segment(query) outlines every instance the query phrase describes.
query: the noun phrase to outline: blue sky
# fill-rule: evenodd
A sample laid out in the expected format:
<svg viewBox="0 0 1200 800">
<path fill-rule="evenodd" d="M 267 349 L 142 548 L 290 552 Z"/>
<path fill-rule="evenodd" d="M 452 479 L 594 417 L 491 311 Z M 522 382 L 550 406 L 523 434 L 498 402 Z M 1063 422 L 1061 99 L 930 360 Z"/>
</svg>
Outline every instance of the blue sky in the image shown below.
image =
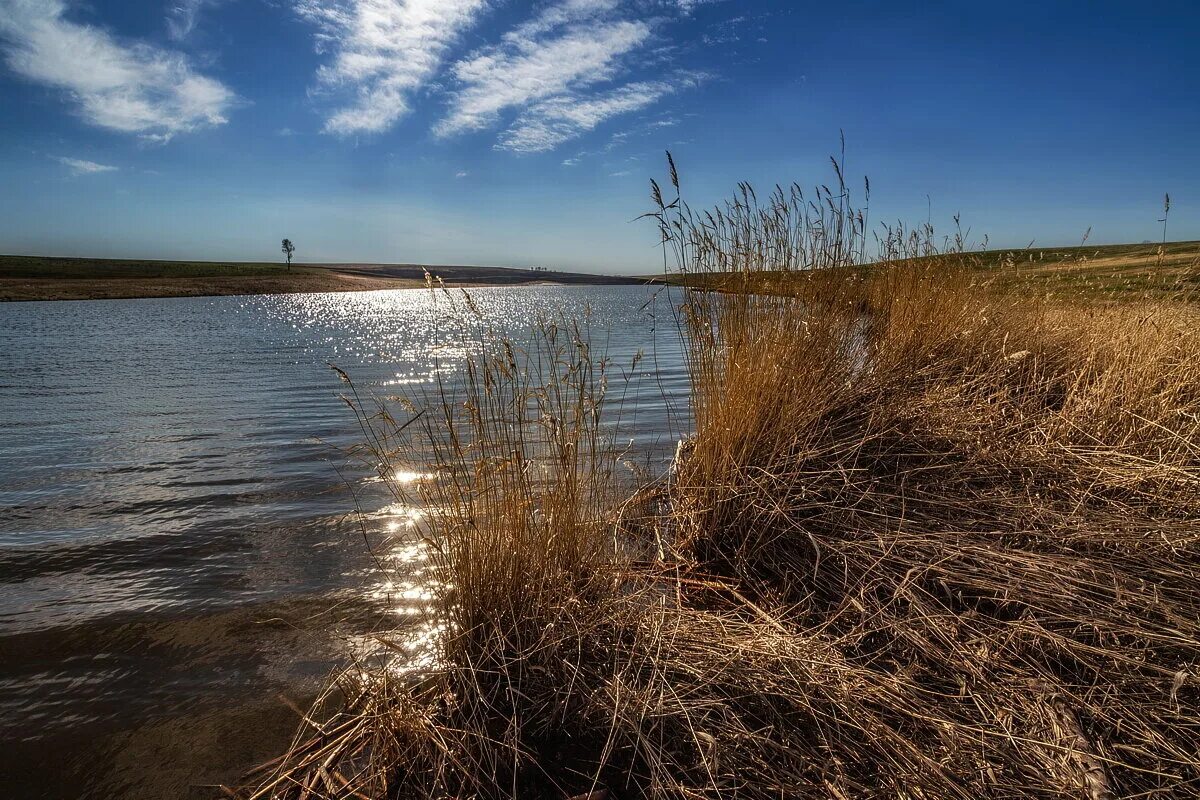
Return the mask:
<svg viewBox="0 0 1200 800">
<path fill-rule="evenodd" d="M 663 150 L 674 151 L 693 205 L 718 202 L 743 178 L 765 185 L 794 180 L 806 185 L 831 180 L 827 159 L 845 130 L 849 174 L 871 176 L 873 218 L 924 222 L 928 208 L 943 231 L 956 211 L 973 233 L 1003 247 L 1076 244 L 1090 225 L 1093 244 L 1158 239 L 1163 192 L 1172 193 L 1171 239 L 1200 239 L 1200 63 L 1200 8 L 1195 3 L 1011 2 L 804 3 L 679 0 L 0 0 L 0 252 L 109 257 L 276 260 L 282 236 L 297 242 L 297 260 L 542 265 L 571 269 L 646 272 L 660 265 L 651 224 L 631 221 L 648 207 L 647 180 L 664 172 Z"/>
</svg>

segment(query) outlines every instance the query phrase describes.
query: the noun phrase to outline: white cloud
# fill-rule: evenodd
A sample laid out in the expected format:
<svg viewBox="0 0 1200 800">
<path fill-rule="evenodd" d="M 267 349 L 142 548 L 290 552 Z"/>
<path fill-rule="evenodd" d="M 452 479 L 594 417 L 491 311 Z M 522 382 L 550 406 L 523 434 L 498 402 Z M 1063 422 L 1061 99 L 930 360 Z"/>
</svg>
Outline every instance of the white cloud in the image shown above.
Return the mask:
<svg viewBox="0 0 1200 800">
<path fill-rule="evenodd" d="M 668 0 L 668 4 L 673 5 L 685 14 L 689 14 L 699 6 L 713 4 L 719 2 L 723 2 L 723 0 Z"/>
<path fill-rule="evenodd" d="M 466 85 L 455 97 L 451 114 L 437 126 L 437 134 L 444 135 L 484 128 L 495 124 L 501 111 L 560 95 L 574 86 L 585 87 L 614 76 L 614 58 L 628 52 L 645 39 L 649 32 L 646 24 L 622 21 L 598 30 L 578 30 L 515 55 L 487 54 L 457 65 L 454 75 Z"/>
<path fill-rule="evenodd" d="M 646 42 L 651 32 L 647 22 L 610 18 L 616 4 L 610 0 L 566 0 L 544 10 L 534 18 L 506 34 L 502 44 L 487 48 L 455 64 L 452 73 L 459 85 L 452 95 L 449 114 L 435 126 L 435 134 L 443 136 L 490 127 L 498 123 L 502 111 L 542 102 L 553 103 L 567 94 L 615 78 L 620 68 L 620 59 Z"/>
<path fill-rule="evenodd" d="M 700 76 L 679 75 L 672 78 L 621 83 L 622 77 L 656 55 L 646 50 L 655 40 L 652 21 L 628 18 L 618 0 L 559 0 L 504 35 L 500 43 L 480 50 L 456 62 L 450 71 L 453 80 L 448 113 L 434 126 L 434 134 L 443 137 L 503 125 L 506 113 L 514 114 L 495 147 L 520 152 L 548 151 L 593 129 L 611 117 L 641 110 L 683 87 L 694 85 Z M 568 158 L 565 167 L 575 162 Z"/>
<path fill-rule="evenodd" d="M 547 6 L 536 16 L 506 34 L 504 38 L 507 42 L 519 45 L 523 42 L 551 31 L 560 26 L 596 18 L 616 10 L 619 5 L 618 0 L 561 0 L 557 4 Z"/>
<path fill-rule="evenodd" d="M 114 166 L 102 164 L 87 160 L 65 157 L 56 157 L 55 160 L 69 168 L 74 175 L 92 174 L 99 173 L 116 171 L 118 168 Z"/>
<path fill-rule="evenodd" d="M 464 170 L 459 170 L 461 171 L 456 172 L 455 177 L 461 179 L 469 176 L 469 172 Z"/>
<path fill-rule="evenodd" d="M 684 82 L 676 84 L 660 81 L 630 84 L 591 98 L 584 98 L 572 95 L 556 97 L 534 105 L 522 113 L 508 130 L 501 134 L 497 147 L 518 152 L 543 152 L 554 148 L 595 128 L 609 118 L 646 108 L 666 95 L 676 91 Z"/>
<path fill-rule="evenodd" d="M 66 21 L 63 0 L 0 0 L 0 42 L 8 65 L 24 78 L 66 91 L 82 117 L 91 124 L 117 131 L 139 134 L 148 141 L 164 142 L 176 134 L 226 122 L 226 113 L 236 100 L 234 94 L 218 81 L 196 74 L 184 54 L 141 43 L 122 44 L 103 29 Z"/>
<path fill-rule="evenodd" d="M 168 9 L 166 20 L 167 28 L 169 37 L 176 41 L 181 41 L 187 38 L 195 28 L 201 10 L 204 6 L 215 4 L 219 0 L 173 0 Z"/>
<path fill-rule="evenodd" d="M 325 131 L 338 134 L 385 131 L 408 112 L 411 95 L 434 76 L 446 53 L 462 32 L 471 26 L 487 6 L 487 0 L 300 0 L 297 9 L 301 16 L 318 26 L 317 41 L 318 51 L 334 53 L 333 62 L 320 67 L 317 77 L 322 87 L 330 91 L 351 90 L 356 98 L 326 118 Z"/>
</svg>

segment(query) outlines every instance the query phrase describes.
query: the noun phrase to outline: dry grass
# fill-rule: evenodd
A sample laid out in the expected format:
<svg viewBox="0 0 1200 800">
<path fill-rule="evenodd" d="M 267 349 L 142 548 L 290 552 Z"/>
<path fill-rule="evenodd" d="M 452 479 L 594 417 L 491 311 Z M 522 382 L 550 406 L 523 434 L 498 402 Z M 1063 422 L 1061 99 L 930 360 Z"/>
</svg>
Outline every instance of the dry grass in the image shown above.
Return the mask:
<svg viewBox="0 0 1200 800">
<path fill-rule="evenodd" d="M 995 286 L 1026 295 L 1064 299 L 1070 302 L 1082 300 L 1126 302 L 1176 300 L 1195 301 L 1200 291 L 1200 242 L 1172 242 L 1161 244 L 1086 246 L 1063 248 L 1034 248 L 971 254 L 977 266 Z"/>
<path fill-rule="evenodd" d="M 956 254 L 931 255 L 932 230 L 888 232 L 877 242 L 889 269 L 865 271 L 868 219 L 853 208 L 837 163 L 839 186 L 807 199 L 794 187 L 759 203 L 748 186 L 720 210 L 696 215 L 655 188 L 656 218 L 679 269 L 730 291 L 685 293 L 682 316 L 694 386 L 695 431 L 669 476 L 628 495 L 603 418 L 606 365 L 589 352 L 585 331 L 546 326 L 522 348 L 479 334 L 462 392 L 447 387 L 414 424 L 357 407 L 384 466 L 418 440 L 436 451 L 441 476 L 422 488 L 440 595 L 435 666 L 404 679 L 366 668 L 346 673 L 343 711 L 312 724 L 288 756 L 266 770 L 259 797 L 449 797 L 860 798 L 1194 797 L 1200 789 L 1200 360 L 1195 313 L 1185 304 L 1094 305 L 1016 297 Z"/>
</svg>

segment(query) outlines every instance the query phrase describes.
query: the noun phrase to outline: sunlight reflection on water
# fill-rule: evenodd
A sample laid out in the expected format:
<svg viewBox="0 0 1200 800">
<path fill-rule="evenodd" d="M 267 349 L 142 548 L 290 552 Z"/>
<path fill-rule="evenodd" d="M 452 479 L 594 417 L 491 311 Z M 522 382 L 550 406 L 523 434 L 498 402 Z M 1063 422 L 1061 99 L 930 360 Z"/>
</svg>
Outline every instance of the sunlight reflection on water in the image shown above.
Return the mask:
<svg viewBox="0 0 1200 800">
<path fill-rule="evenodd" d="M 671 445 L 686 414 L 669 415 L 664 394 L 679 411 L 686 401 L 686 376 L 669 307 L 644 287 L 545 287 L 472 290 L 482 321 L 468 326 L 423 289 L 337 294 L 7 304 L 0 316 L 0 349 L 8 360 L 0 382 L 0 678 L 0 736 L 14 744 L 4 756 L 22 762 L 24 775 L 62 775 L 63 796 L 77 796 L 76 766 L 111 797 L 177 796 L 183 793 L 129 758 L 105 758 L 106 748 L 127 752 L 136 731 L 171 731 L 144 738 L 182 765 L 172 780 L 206 784 L 230 777 L 212 773 L 243 749 L 242 760 L 273 755 L 277 743 L 247 734 L 237 747 L 211 731 L 229 723 L 224 708 L 274 708 L 264 699 L 307 692 L 342 655 L 341 642 L 418 618 L 428 599 L 427 554 L 414 526 L 426 509 L 398 504 L 371 468 L 346 454 L 363 436 L 338 394 L 347 390 L 327 365 L 344 368 L 363 395 L 407 394 L 419 403 L 439 376 L 451 388 L 470 346 L 445 345 L 488 325 L 521 341 L 539 315 L 587 319 L 594 351 L 627 366 L 640 349 L 648 356 L 624 392 L 622 439 L 635 459 Z M 432 467 L 415 460 L 394 476 L 410 485 L 432 478 Z M 94 774 L 98 763 L 115 765 L 126 764 L 109 782 Z M 385 575 L 363 545 L 363 525 Z M 429 636 L 414 627 L 412 653 Z"/>
</svg>

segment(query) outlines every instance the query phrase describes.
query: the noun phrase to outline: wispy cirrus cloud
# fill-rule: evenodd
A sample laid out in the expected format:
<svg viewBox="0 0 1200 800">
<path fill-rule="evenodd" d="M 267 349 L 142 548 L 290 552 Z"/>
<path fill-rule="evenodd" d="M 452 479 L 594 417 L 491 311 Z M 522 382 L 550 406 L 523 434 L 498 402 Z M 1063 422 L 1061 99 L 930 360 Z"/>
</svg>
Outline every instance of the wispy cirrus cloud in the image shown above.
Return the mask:
<svg viewBox="0 0 1200 800">
<path fill-rule="evenodd" d="M 184 55 L 138 42 L 122 44 L 106 31 L 65 20 L 66 6 L 61 0 L 0 0 L 0 44 L 9 67 L 25 78 L 66 92 L 82 118 L 96 126 L 126 133 L 136 133 L 152 142 L 165 142 L 176 134 L 207 126 L 223 124 L 236 96 L 219 81 L 196 74 Z"/>
<path fill-rule="evenodd" d="M 649 26 L 639 22 L 620 21 L 603 27 L 575 29 L 548 41 L 522 43 L 513 53 L 503 50 L 486 53 L 456 64 L 453 75 L 463 86 L 454 96 L 450 113 L 434 130 L 439 136 L 486 128 L 495 124 L 504 109 L 524 107 L 532 102 L 560 96 L 573 87 L 582 88 L 611 78 L 615 71 L 614 60 L 640 44 L 649 34 Z"/>
<path fill-rule="evenodd" d="M 501 42 L 473 53 L 455 63 L 449 72 L 453 81 L 448 112 L 434 127 L 434 134 L 443 137 L 500 126 L 506 113 L 515 115 L 498 138 L 496 148 L 520 152 L 548 151 L 597 127 L 609 118 L 643 109 L 667 95 L 696 82 L 695 76 L 668 80 L 621 82 L 654 39 L 652 20 L 629 18 L 616 0 L 560 0 L 504 35 Z"/>
<path fill-rule="evenodd" d="M 709 5 L 725 1 L 723 0 L 668 0 L 668 2 L 676 6 L 681 11 L 686 14 L 690 13 L 700 6 Z"/>
<path fill-rule="evenodd" d="M 220 82 L 196 73 L 184 54 L 138 42 L 123 44 L 105 30 L 65 20 L 66 6 L 62 0 L 0 0 L 0 47 L 10 68 L 26 79 L 65 91 L 85 121 L 110 130 L 138 134 L 148 141 L 164 142 L 180 133 L 227 122 L 226 114 L 236 101 L 234 93 Z"/>
<path fill-rule="evenodd" d="M 354 94 L 353 100 L 330 114 L 325 121 L 325 132 L 343 135 L 384 131 L 410 111 L 411 95 L 435 76 L 448 50 L 488 7 L 488 0 L 300 0 L 296 8 L 301 17 L 317 25 L 317 50 L 334 54 L 332 62 L 319 68 L 318 79 L 323 89 L 331 92 L 348 91 Z"/>
<path fill-rule="evenodd" d="M 550 150 L 595 128 L 610 118 L 647 108 L 665 96 L 693 83 L 695 79 L 682 79 L 678 82 L 657 81 L 632 83 L 592 97 L 585 98 L 572 95 L 555 97 L 547 101 L 536 103 L 520 114 L 513 124 L 500 135 L 497 147 L 518 152 L 542 152 Z"/>
<path fill-rule="evenodd" d="M 118 167 L 99 163 L 88 160 L 66 157 L 55 157 L 55 160 L 70 169 L 73 175 L 79 175 L 100 173 L 117 171 Z"/>
<path fill-rule="evenodd" d="M 439 138 L 475 131 L 501 128 L 496 148 L 524 152 L 547 151 L 592 129 L 610 117 L 643 109 L 669 94 L 696 83 L 697 78 L 679 73 L 665 79 L 630 81 L 629 74 L 662 55 L 649 46 L 656 41 L 655 27 L 672 14 L 678 18 L 682 10 L 675 0 L 657 0 L 632 6 L 616 0 L 553 0 L 489 45 L 453 60 L 452 50 L 498 0 L 297 0 L 298 15 L 316 26 L 317 50 L 331 57 L 317 72 L 318 91 L 343 101 L 326 115 L 324 132 L 342 135 L 385 132 L 409 113 L 420 90 L 431 87 L 446 98 L 446 111 L 432 128 Z M 639 19 L 636 9 L 651 16 Z"/>
<path fill-rule="evenodd" d="M 166 21 L 168 34 L 174 41 L 181 41 L 187 38 L 196 27 L 202 9 L 206 6 L 214 5 L 220 0 L 172 0 L 168 7 Z"/>
</svg>

